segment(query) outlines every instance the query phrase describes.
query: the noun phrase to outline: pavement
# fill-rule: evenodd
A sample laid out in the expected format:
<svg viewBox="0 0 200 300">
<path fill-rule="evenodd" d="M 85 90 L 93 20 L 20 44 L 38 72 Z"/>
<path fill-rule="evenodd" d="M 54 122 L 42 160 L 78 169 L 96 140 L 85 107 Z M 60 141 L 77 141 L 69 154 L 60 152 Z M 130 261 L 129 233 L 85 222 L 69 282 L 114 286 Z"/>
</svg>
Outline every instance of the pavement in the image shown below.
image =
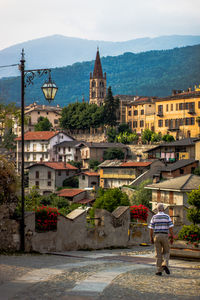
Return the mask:
<svg viewBox="0 0 200 300">
<path fill-rule="evenodd" d="M 163 273 L 160 277 L 155 275 L 155 261 L 153 247 L 142 247 L 136 246 L 131 249 L 97 250 L 99 251 L 69 251 L 56 253 L 7 255 L 0 255 L 0 300 L 45 300 L 50 299 L 73 300 L 115 300 L 119 299 L 130 300 L 136 300 L 140 299 L 145 300 L 162 300 L 166 299 L 195 300 L 200 299 L 200 261 L 195 261 L 170 259 L 170 275 Z"/>
</svg>

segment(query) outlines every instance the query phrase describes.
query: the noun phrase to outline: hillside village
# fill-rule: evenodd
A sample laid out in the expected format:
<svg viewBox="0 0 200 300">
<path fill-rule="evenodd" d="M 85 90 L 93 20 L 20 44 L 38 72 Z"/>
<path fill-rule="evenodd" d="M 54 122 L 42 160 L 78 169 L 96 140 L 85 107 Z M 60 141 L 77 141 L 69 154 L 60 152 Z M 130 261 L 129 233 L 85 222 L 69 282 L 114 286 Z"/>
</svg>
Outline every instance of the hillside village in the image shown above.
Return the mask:
<svg viewBox="0 0 200 300">
<path fill-rule="evenodd" d="M 199 188 L 200 178 L 200 85 L 186 91 L 173 90 L 172 95 L 164 98 L 151 97 L 132 95 L 112 95 L 111 87 L 107 88 L 106 75 L 103 71 L 98 48 L 93 71 L 90 75 L 89 104 L 83 97 L 82 103 L 70 104 L 68 107 L 80 109 L 79 105 L 85 108 L 91 106 L 98 117 L 92 125 L 83 126 L 83 121 L 75 128 L 68 124 L 75 122 L 74 116 L 70 113 L 67 120 L 67 108 L 62 109 L 59 105 L 55 106 L 33 103 L 25 107 L 24 159 L 25 177 L 25 192 L 27 198 L 35 191 L 38 196 L 47 197 L 53 195 L 58 198 L 62 199 L 63 207 L 60 203 L 57 208 L 63 209 L 62 213 L 69 218 L 76 218 L 79 214 L 73 217 L 66 214 L 70 211 L 63 208 L 70 206 L 76 208 L 90 208 L 95 207 L 96 200 L 99 196 L 99 191 L 104 190 L 123 191 L 126 195 L 129 204 L 146 204 L 151 212 L 149 216 L 155 212 L 157 202 L 164 203 L 167 211 L 178 229 L 185 224 L 189 224 L 186 217 L 186 210 L 189 206 L 187 202 L 188 193 Z M 5 118 L 2 105 L 0 122 L 1 142 L 1 154 L 10 162 L 14 163 L 17 176 L 20 176 L 22 160 L 21 128 L 18 115 L 9 112 Z M 142 193 L 148 193 L 148 199 L 134 202 L 134 194 L 141 185 Z M 11 130 L 7 128 L 6 118 L 10 119 L 12 124 Z M 6 143 L 6 138 L 13 143 Z M 43 200 L 48 204 L 50 200 Z M 94 117 L 90 114 L 89 119 Z"/>
</svg>

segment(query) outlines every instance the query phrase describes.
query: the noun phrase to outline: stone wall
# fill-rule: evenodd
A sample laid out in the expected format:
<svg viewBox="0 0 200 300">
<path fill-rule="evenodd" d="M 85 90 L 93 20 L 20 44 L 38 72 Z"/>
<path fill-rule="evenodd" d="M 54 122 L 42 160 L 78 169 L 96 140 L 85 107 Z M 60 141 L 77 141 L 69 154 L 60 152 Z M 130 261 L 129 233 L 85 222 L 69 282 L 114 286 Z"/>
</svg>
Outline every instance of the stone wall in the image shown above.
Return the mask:
<svg viewBox="0 0 200 300">
<path fill-rule="evenodd" d="M 35 214 L 33 213 L 28 214 L 25 219 L 26 227 L 25 231 L 26 241 L 26 251 L 36 251 L 40 252 L 55 251 L 61 251 L 85 249 L 100 249 L 112 247 L 126 247 L 144 242 L 149 242 L 149 237 L 147 225 L 139 224 L 132 226 L 130 230 L 130 214 L 129 207 L 119 207 L 112 213 L 107 212 L 109 211 L 97 209 L 95 216 L 95 225 L 88 224 L 86 219 L 87 213 L 84 209 L 79 209 L 75 210 L 65 217 L 63 216 L 59 216 L 57 227 L 57 231 L 53 231 L 42 233 L 35 232 Z"/>
<path fill-rule="evenodd" d="M 11 251 L 19 250 L 20 246 L 20 226 L 19 222 L 11 218 L 14 212 L 16 206 L 15 204 L 11 204 L 9 205 L 5 204 L 0 206 L 0 250 Z"/>
<path fill-rule="evenodd" d="M 142 159 L 146 159 L 148 155 L 149 154 L 143 153 L 143 152 L 153 148 L 157 145 L 144 145 L 140 144 L 142 145 L 128 145 L 129 151 L 129 155 L 132 159 L 136 159 L 138 155 L 142 155 L 141 156 Z"/>
</svg>

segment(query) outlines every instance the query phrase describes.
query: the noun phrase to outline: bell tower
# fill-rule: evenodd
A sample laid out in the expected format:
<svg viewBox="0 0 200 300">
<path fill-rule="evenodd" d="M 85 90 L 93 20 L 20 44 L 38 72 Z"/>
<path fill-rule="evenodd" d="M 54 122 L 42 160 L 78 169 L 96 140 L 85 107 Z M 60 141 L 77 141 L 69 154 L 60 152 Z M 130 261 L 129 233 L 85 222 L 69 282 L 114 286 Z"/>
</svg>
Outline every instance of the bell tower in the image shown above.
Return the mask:
<svg viewBox="0 0 200 300">
<path fill-rule="evenodd" d="M 99 106 L 103 105 L 105 97 L 106 97 L 106 73 L 103 74 L 100 57 L 99 50 L 99 48 L 97 48 L 97 50 L 94 68 L 93 73 L 90 73 L 90 94 L 89 103 L 92 104 L 94 103 L 98 105 Z"/>
</svg>

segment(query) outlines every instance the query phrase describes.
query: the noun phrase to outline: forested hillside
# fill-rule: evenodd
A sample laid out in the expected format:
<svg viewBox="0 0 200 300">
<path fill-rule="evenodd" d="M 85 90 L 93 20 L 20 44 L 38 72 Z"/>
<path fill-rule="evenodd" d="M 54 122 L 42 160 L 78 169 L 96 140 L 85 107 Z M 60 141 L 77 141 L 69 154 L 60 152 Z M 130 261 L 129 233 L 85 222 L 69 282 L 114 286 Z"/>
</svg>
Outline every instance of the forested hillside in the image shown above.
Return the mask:
<svg viewBox="0 0 200 300">
<path fill-rule="evenodd" d="M 103 71 L 107 73 L 107 86 L 112 85 L 113 95 L 118 94 L 156 96 L 163 96 L 170 95 L 173 89 L 186 89 L 200 83 L 200 45 L 177 48 L 172 50 L 152 51 L 136 54 L 130 53 L 126 53 L 122 55 L 113 57 L 109 56 L 101 59 L 102 63 Z M 89 62 L 78 63 L 62 68 L 56 68 L 52 70 L 52 77 L 59 89 L 56 98 L 55 104 L 66 105 L 71 102 L 81 101 L 83 93 L 86 100 L 89 98 L 89 74 L 93 71 L 94 61 Z M 20 103 L 20 77 L 4 79 L 0 79 L 0 101 Z M 41 79 L 34 79 L 34 85 L 26 88 L 26 104 L 36 101 L 45 102 L 40 88 L 45 80 L 45 76 Z"/>
</svg>

